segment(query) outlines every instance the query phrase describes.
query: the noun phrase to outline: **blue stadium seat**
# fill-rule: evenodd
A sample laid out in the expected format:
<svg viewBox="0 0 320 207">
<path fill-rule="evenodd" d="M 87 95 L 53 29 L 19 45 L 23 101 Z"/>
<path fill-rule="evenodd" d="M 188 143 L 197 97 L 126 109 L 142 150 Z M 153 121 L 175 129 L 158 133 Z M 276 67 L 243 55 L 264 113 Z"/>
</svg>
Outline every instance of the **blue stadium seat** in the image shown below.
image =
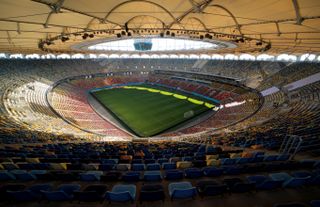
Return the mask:
<svg viewBox="0 0 320 207">
<path fill-rule="evenodd" d="M 110 202 L 125 202 L 130 201 L 133 203 L 136 197 L 136 186 L 131 184 L 129 185 L 120 185 L 120 184 L 114 186 L 111 191 L 108 191 L 105 196 L 105 199 L 109 201 Z"/>
<path fill-rule="evenodd" d="M 176 164 L 175 163 L 165 162 L 163 163 L 162 164 L 162 168 L 163 170 L 167 170 L 176 169 Z"/>
<path fill-rule="evenodd" d="M 79 201 L 79 202 L 83 201 L 84 202 L 94 202 L 99 201 L 101 202 L 104 198 L 104 196 L 107 190 L 108 190 L 108 186 L 107 185 L 99 184 L 93 184 L 95 185 L 90 185 L 86 187 L 83 191 L 75 191 L 74 194 L 74 199 Z"/>
<path fill-rule="evenodd" d="M 217 177 L 222 175 L 223 173 L 223 169 L 214 167 L 207 167 L 203 169 L 203 173 L 205 176 L 212 177 Z"/>
<path fill-rule="evenodd" d="M 148 169 L 146 170 L 152 171 L 150 170 L 154 170 L 157 171 L 161 169 L 159 168 L 161 168 L 159 163 L 150 163 L 152 164 L 147 164 L 146 168 Z"/>
<path fill-rule="evenodd" d="M 24 170 L 12 170 L 11 173 L 15 176 L 17 180 L 26 181 L 30 181 L 38 179 L 35 177 L 37 176 L 35 176 L 32 174 Z"/>
<path fill-rule="evenodd" d="M 144 171 L 146 167 L 145 168 L 145 164 L 132 164 L 132 169 L 130 170 L 137 171 Z"/>
<path fill-rule="evenodd" d="M 16 178 L 14 175 L 9 172 L 5 170 L 4 171 L 0 171 L 0 181 L 4 181 L 15 180 Z"/>
<path fill-rule="evenodd" d="M 236 159 L 227 158 L 223 158 L 222 160 L 221 158 L 221 164 L 224 165 L 234 165 L 236 163 Z"/>
<path fill-rule="evenodd" d="M 162 180 L 162 176 L 160 171 L 145 171 L 144 174 L 144 178 L 142 178 L 146 181 L 158 181 Z"/>
<path fill-rule="evenodd" d="M 65 192 L 61 190 L 57 191 L 42 191 L 42 192 L 47 200 L 50 201 L 69 201 L 73 199 L 73 195 L 68 194 Z"/>
<path fill-rule="evenodd" d="M 179 170 L 169 170 L 165 172 L 165 179 L 168 180 L 178 180 L 183 178 L 184 176 L 184 175 L 183 171 Z"/>
<path fill-rule="evenodd" d="M 155 201 L 162 200 L 164 203 L 165 195 L 164 190 L 162 185 L 160 184 L 146 184 L 141 187 L 139 202 L 140 200 L 140 204 L 142 204 L 143 201 Z"/>
<path fill-rule="evenodd" d="M 122 176 L 122 180 L 128 182 L 135 182 L 140 180 L 140 176 L 141 176 L 140 172 L 134 172 L 130 171 L 132 172 L 127 172 L 123 175 Z"/>
<path fill-rule="evenodd" d="M 194 198 L 195 197 L 197 193 L 196 188 L 192 186 L 190 182 L 178 182 L 176 183 L 170 183 L 168 186 L 169 194 L 171 198 L 171 200 L 176 199 Z"/>
<path fill-rule="evenodd" d="M 41 197 L 41 195 L 39 194 L 37 194 L 29 190 L 23 190 L 21 191 L 7 191 L 8 195 L 14 199 L 16 201 L 22 201 L 20 202 L 27 201 L 35 201 L 40 199 Z"/>
<path fill-rule="evenodd" d="M 207 196 L 211 196 L 222 195 L 227 192 L 228 192 L 228 186 L 224 184 L 217 183 L 216 181 L 210 180 L 203 180 L 205 181 L 200 181 L 196 184 L 198 192 L 201 197 Z"/>
<path fill-rule="evenodd" d="M 102 171 L 87 171 L 89 172 L 81 173 L 80 176 L 80 180 L 85 181 L 100 181 L 100 178 L 103 173 Z"/>
<path fill-rule="evenodd" d="M 203 176 L 203 173 L 201 169 L 195 168 L 187 168 L 189 169 L 185 169 L 185 177 L 188 178 L 199 178 Z"/>
</svg>

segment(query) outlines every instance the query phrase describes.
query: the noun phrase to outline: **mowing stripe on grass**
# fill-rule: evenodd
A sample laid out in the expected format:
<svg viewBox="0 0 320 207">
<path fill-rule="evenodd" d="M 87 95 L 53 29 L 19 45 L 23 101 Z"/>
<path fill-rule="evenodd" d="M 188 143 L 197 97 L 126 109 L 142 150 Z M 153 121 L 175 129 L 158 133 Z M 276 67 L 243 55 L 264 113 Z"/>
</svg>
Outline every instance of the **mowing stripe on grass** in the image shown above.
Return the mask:
<svg viewBox="0 0 320 207">
<path fill-rule="evenodd" d="M 156 89 L 153 85 L 148 88 L 143 85 L 140 89 L 126 88 L 126 86 L 119 88 L 104 89 L 97 91 L 91 91 L 92 95 L 103 105 L 113 113 L 121 121 L 139 136 L 146 137 L 155 135 L 184 122 L 200 114 L 210 110 L 215 105 L 207 105 L 210 103 L 205 103 L 202 101 L 191 98 L 186 99 L 182 99 L 182 97 L 187 97 L 183 94 L 178 94 L 178 91 L 174 91 L 168 92 L 161 89 Z M 148 89 L 155 90 L 159 90 L 159 92 L 151 91 Z M 167 93 L 172 95 L 164 95 L 162 92 Z"/>
</svg>

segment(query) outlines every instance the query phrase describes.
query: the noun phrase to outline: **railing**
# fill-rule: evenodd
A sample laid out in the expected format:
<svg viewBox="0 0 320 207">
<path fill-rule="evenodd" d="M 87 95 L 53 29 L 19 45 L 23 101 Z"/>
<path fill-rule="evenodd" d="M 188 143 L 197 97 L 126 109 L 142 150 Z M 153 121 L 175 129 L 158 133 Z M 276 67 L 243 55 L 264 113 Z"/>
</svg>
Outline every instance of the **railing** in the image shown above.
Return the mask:
<svg viewBox="0 0 320 207">
<path fill-rule="evenodd" d="M 303 141 L 303 140 L 300 136 L 294 135 L 286 135 L 286 136 L 283 141 L 280 147 L 279 152 L 279 153 L 284 154 L 289 154 L 290 156 L 289 160 L 293 159 L 296 154 L 299 150 Z"/>
</svg>

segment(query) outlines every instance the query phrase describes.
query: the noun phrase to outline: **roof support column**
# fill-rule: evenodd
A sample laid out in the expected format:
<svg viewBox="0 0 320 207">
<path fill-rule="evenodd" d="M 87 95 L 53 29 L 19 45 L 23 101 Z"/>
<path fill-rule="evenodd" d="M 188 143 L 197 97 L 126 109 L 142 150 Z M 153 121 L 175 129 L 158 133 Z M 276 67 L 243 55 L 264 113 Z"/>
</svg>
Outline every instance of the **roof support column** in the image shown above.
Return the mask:
<svg viewBox="0 0 320 207">
<path fill-rule="evenodd" d="M 301 17 L 299 3 L 298 5 L 298 0 L 292 0 L 293 5 L 295 10 L 296 16 L 296 23 L 297 25 L 301 25 L 304 19 Z"/>
<path fill-rule="evenodd" d="M 20 25 L 19 21 L 18 23 L 17 21 L 17 33 L 20 34 L 21 34 Z"/>
<path fill-rule="evenodd" d="M 277 30 L 277 35 L 280 36 L 281 34 L 280 28 L 279 27 L 279 23 L 277 22 L 275 22 Z"/>
<path fill-rule="evenodd" d="M 52 14 L 57 13 L 55 14 L 59 13 L 62 6 L 64 2 L 64 0 L 60 0 L 58 1 L 54 4 L 52 5 L 48 5 L 51 10 L 47 17 L 45 22 L 44 24 L 44 28 L 48 28 L 49 21 L 51 17 Z"/>
</svg>

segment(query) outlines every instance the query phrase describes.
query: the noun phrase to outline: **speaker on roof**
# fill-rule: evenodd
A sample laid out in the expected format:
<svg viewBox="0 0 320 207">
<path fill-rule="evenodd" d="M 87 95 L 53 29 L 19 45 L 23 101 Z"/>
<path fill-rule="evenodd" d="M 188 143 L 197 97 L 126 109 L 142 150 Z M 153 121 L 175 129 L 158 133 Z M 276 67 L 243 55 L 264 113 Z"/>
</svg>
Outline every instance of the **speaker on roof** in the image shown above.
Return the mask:
<svg viewBox="0 0 320 207">
<path fill-rule="evenodd" d="M 128 26 L 128 22 L 126 22 L 124 26 L 125 26 L 125 30 L 128 34 L 129 29 Z"/>
</svg>

